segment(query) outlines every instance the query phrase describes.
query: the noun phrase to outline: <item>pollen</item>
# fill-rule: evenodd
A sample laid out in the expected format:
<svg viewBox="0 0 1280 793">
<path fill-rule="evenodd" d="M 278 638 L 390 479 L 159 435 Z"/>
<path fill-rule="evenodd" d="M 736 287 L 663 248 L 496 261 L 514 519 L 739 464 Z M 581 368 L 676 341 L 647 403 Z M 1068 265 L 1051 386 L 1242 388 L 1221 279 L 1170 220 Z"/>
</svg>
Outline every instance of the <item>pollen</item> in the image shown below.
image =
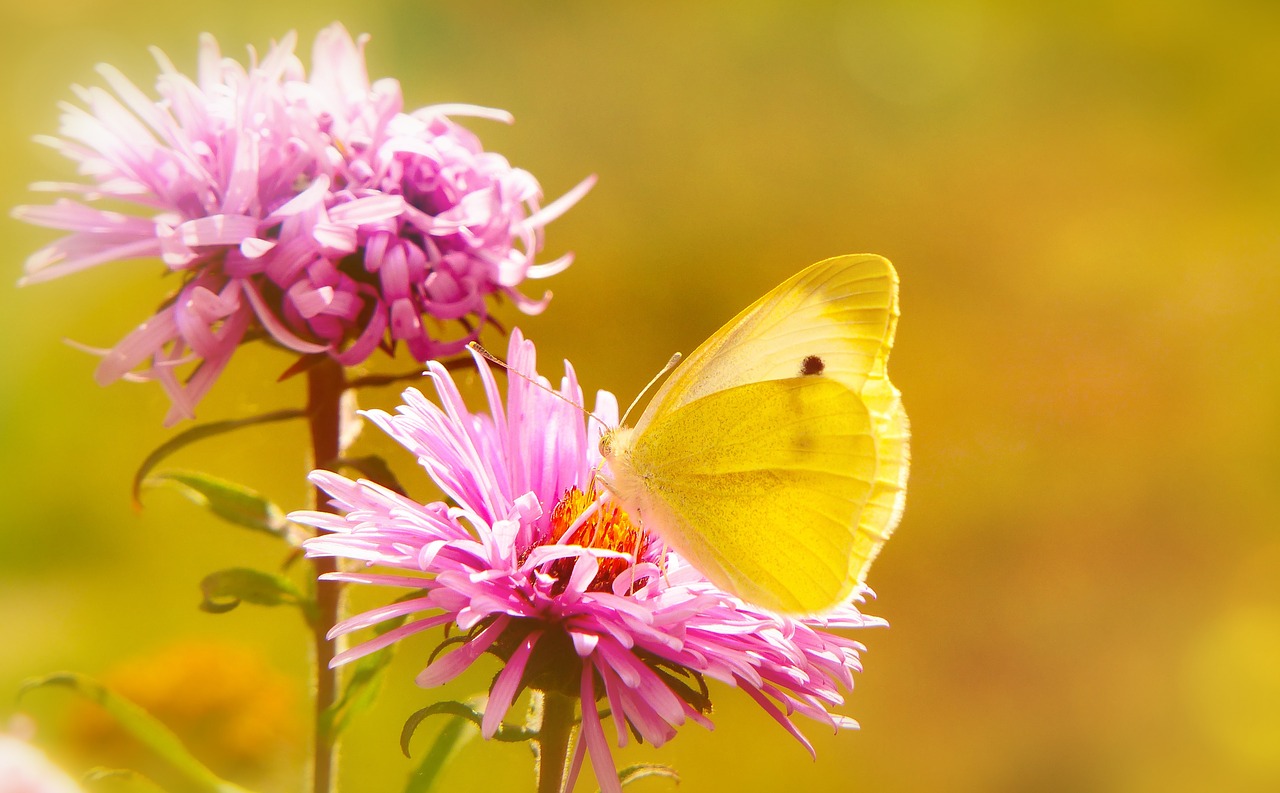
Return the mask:
<svg viewBox="0 0 1280 793">
<path fill-rule="evenodd" d="M 634 557 L 642 555 L 649 540 L 642 528 L 633 523 L 626 511 L 611 501 L 606 501 L 577 528 L 570 541 L 576 545 L 630 554 Z M 591 509 L 600 495 L 597 484 L 593 481 L 586 492 L 575 486 L 565 492 L 552 510 L 549 543 L 558 542 L 583 513 Z M 589 589 L 610 590 L 616 577 L 631 566 L 627 560 L 618 558 L 599 559 L 600 568 Z M 565 581 L 572 569 L 573 561 L 565 558 L 552 565 L 552 572 Z"/>
</svg>

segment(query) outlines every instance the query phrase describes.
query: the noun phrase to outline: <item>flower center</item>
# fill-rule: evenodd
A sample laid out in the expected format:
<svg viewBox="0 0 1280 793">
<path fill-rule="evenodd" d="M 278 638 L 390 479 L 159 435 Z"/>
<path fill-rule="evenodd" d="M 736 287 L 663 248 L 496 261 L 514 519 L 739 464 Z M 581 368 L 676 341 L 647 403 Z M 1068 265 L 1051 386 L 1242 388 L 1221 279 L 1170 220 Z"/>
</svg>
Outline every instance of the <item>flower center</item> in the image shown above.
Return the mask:
<svg viewBox="0 0 1280 793">
<path fill-rule="evenodd" d="M 650 538 L 632 521 L 624 510 L 612 502 L 605 502 L 576 528 L 570 540 L 573 544 L 593 548 L 615 551 L 641 558 Z M 600 496 L 597 485 L 594 480 L 585 492 L 574 485 L 566 492 L 552 510 L 549 533 L 547 544 L 558 542 Z M 609 591 L 618 575 L 632 566 L 627 560 L 619 558 L 604 558 L 599 560 L 600 569 L 588 589 L 600 591 Z M 565 582 L 573 568 L 574 559 L 562 559 L 551 565 L 551 572 Z"/>
</svg>

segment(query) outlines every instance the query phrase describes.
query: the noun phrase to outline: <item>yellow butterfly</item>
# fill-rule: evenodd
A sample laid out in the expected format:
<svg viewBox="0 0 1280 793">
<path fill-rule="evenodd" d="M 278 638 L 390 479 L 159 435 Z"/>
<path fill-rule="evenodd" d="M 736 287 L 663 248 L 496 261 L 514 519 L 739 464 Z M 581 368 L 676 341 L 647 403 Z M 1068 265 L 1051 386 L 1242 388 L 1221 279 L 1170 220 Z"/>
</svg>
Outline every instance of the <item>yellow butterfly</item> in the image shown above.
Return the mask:
<svg viewBox="0 0 1280 793">
<path fill-rule="evenodd" d="M 818 614 L 847 599 L 901 518 L 908 472 L 908 421 L 897 390 L 888 380 L 886 368 L 898 316 L 897 275 L 887 259 L 865 254 L 836 257 L 811 265 L 765 295 L 715 333 L 673 371 L 634 426 L 609 430 L 599 444 L 612 476 L 605 483 L 621 505 L 718 586 L 756 605 L 789 614 Z"/>
</svg>

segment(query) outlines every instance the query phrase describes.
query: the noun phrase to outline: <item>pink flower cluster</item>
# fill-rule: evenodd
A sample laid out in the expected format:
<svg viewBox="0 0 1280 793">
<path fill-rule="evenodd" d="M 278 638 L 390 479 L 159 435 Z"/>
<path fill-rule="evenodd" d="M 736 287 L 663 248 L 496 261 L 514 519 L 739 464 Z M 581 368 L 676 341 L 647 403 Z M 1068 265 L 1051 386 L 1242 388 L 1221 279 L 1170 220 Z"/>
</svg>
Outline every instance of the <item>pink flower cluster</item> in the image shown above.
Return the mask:
<svg viewBox="0 0 1280 793">
<path fill-rule="evenodd" d="M 70 233 L 28 258 L 24 283 L 39 282 L 115 260 L 158 256 L 182 281 L 158 312 L 106 353 L 96 375 L 101 384 L 123 377 L 160 381 L 174 400 L 168 423 L 189 417 L 241 342 L 264 336 L 299 354 L 328 354 L 346 366 L 359 363 L 380 347 L 390 352 L 401 341 L 418 361 L 458 353 L 488 319 L 487 298 L 503 295 L 528 314 L 542 310 L 549 295 L 531 299 L 516 289 L 526 278 L 545 278 L 568 267 L 571 256 L 536 265 L 544 226 L 581 198 L 592 184 L 591 177 L 544 208 L 536 178 L 489 151 L 451 116 L 473 116 L 510 123 L 507 112 L 465 105 L 436 105 L 405 113 L 398 81 L 368 81 L 362 38 L 355 40 L 336 22 L 316 36 L 310 76 L 295 53 L 296 36 L 292 33 L 247 67 L 221 55 L 214 38 L 204 35 L 194 82 L 158 52 L 157 102 L 113 68 L 99 67 L 109 88 L 76 88 L 82 106 L 65 105 L 59 137 L 41 139 L 78 164 L 84 183 L 40 183 L 32 189 L 73 194 L 48 205 L 18 207 L 17 218 Z M 98 208 L 98 201 L 132 204 L 133 214 Z"/>
<path fill-rule="evenodd" d="M 25 719 L 15 719 L 16 734 L 0 730 L 0 793 L 83 793 L 83 789 L 68 775 L 54 764 L 41 750 L 27 741 L 22 733 L 31 731 Z"/>
<path fill-rule="evenodd" d="M 597 447 L 602 430 L 618 421 L 617 401 L 607 392 L 599 392 L 591 419 L 584 421 L 582 392 L 570 367 L 556 395 L 536 372 L 534 347 L 515 331 L 510 342 L 509 367 L 546 388 L 511 374 L 505 404 L 488 364 L 477 358 L 488 410 L 469 411 L 449 373 L 434 361 L 427 368 L 440 400 L 438 406 L 411 388 L 396 415 L 370 410 L 366 416 L 414 455 L 450 501 L 422 504 L 374 483 L 317 470 L 310 478 L 329 493 L 342 515 L 308 510 L 290 517 L 325 531 L 305 544 L 308 555 L 342 557 L 390 570 L 332 573 L 336 581 L 420 590 L 415 597 L 364 613 L 334 627 L 337 636 L 397 618 L 408 621 L 341 654 L 334 663 L 346 662 L 422 631 L 452 625 L 461 632 L 457 647 L 428 664 L 416 680 L 432 687 L 451 680 L 488 651 L 505 662 L 492 686 L 481 732 L 491 738 L 523 687 L 553 690 L 581 699 L 583 736 L 572 762 L 575 779 L 586 749 L 604 791 L 621 790 L 596 702 L 608 702 L 620 747 L 628 741 L 628 727 L 656 746 L 668 741 L 687 719 L 709 726 L 705 677 L 742 689 L 812 752 L 812 748 L 789 718 L 796 711 L 836 729 L 857 726 L 852 720 L 829 711 L 843 702 L 840 688 L 851 689 L 862 645 L 829 629 L 884 625 L 856 608 L 868 591 L 820 619 L 795 619 L 758 609 L 716 588 L 690 565 L 632 524 L 627 514 L 596 494 L 595 475 L 602 463 Z"/>
</svg>

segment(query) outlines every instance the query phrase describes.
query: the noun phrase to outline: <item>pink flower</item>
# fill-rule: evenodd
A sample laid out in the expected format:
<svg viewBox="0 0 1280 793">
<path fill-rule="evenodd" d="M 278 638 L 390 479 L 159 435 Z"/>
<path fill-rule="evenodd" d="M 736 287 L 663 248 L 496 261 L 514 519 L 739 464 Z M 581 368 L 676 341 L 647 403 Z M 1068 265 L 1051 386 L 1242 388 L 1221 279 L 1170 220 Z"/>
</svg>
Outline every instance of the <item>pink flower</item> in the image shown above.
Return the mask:
<svg viewBox="0 0 1280 793">
<path fill-rule="evenodd" d="M 605 427 L 618 423 L 617 401 L 607 391 L 598 393 L 593 417 L 584 421 L 581 389 L 570 367 L 555 395 L 511 374 L 505 406 L 489 366 L 477 359 L 488 410 L 470 412 L 445 368 L 428 363 L 440 405 L 411 388 L 396 416 L 373 410 L 365 415 L 413 454 L 450 500 L 423 505 L 376 484 L 317 470 L 312 476 L 344 514 L 299 511 L 290 517 L 326 532 L 306 542 L 307 555 L 344 557 L 391 570 L 331 574 L 338 581 L 422 590 L 421 595 L 350 618 L 333 628 L 336 636 L 405 616 L 409 622 L 343 652 L 334 662 L 347 662 L 419 632 L 453 624 L 462 640 L 455 649 L 430 662 L 416 679 L 421 686 L 435 686 L 454 678 L 488 650 L 505 662 L 490 692 L 481 732 L 491 738 L 521 688 L 528 687 L 581 697 L 582 733 L 573 768 L 578 769 L 584 743 L 604 790 L 620 790 L 596 702 L 604 700 L 614 716 L 618 746 L 628 742 L 628 726 L 654 746 L 665 743 L 687 719 L 709 726 L 705 677 L 741 688 L 811 752 L 812 748 L 788 716 L 796 711 L 836 729 L 857 726 L 852 720 L 829 712 L 853 683 L 863 645 L 827 630 L 884 625 L 856 609 L 864 594 L 820 619 L 795 620 L 755 608 L 720 590 L 655 538 L 639 533 L 624 511 L 597 497 L 598 440 Z M 537 381 L 534 346 L 513 332 L 508 359 L 513 370 Z"/>
<path fill-rule="evenodd" d="M 50 761 L 38 748 L 23 740 L 23 736 L 0 731 L 0 793 L 82 793 L 82 788 L 70 777 Z M 24 725 L 18 722 L 18 732 L 22 732 Z"/>
<path fill-rule="evenodd" d="M 528 314 L 542 310 L 550 294 L 531 299 L 516 289 L 525 279 L 551 276 L 569 266 L 571 255 L 536 265 L 544 226 L 582 197 L 594 181 L 590 178 L 544 208 L 536 178 L 482 147 L 477 137 L 449 117 L 472 116 L 511 123 L 505 111 L 465 105 L 435 105 L 405 113 L 399 82 L 388 78 L 369 84 L 360 40 L 335 23 L 317 35 L 310 78 L 296 54 L 293 32 L 247 67 L 222 55 L 212 36 L 203 35 L 196 81 L 184 76 L 157 50 L 159 101 L 153 101 L 112 66 L 98 67 L 109 88 L 75 88 L 83 107 L 65 104 L 59 137 L 40 139 L 77 163 L 84 182 L 35 184 L 32 189 L 72 194 L 49 205 L 17 207 L 16 218 L 70 233 L 30 256 L 22 283 L 35 283 L 115 260 L 158 257 L 181 281 L 155 314 L 105 354 L 96 375 L 101 384 L 124 378 L 161 381 L 174 402 L 167 423 L 188 418 L 241 342 L 264 336 L 299 354 L 328 354 L 346 366 L 360 363 L 379 347 L 391 352 L 402 341 L 418 361 L 459 352 L 488 319 L 487 297 L 503 295 Z M 97 201 L 134 205 L 133 214 L 101 209 Z"/>
</svg>

